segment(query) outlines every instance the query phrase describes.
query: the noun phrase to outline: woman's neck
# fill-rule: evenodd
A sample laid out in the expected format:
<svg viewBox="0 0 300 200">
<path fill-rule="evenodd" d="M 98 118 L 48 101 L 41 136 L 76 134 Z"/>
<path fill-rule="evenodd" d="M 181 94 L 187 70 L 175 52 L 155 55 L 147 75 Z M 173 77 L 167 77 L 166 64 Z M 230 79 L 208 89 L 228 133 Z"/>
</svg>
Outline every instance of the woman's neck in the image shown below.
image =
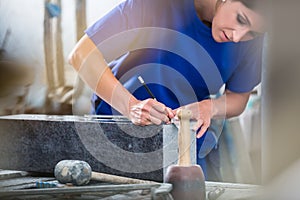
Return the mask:
<svg viewBox="0 0 300 200">
<path fill-rule="evenodd" d="M 194 0 L 194 4 L 196 9 L 197 14 L 201 21 L 203 21 L 205 23 L 211 23 L 213 19 L 215 11 L 215 7 L 216 3 L 217 0 Z"/>
</svg>

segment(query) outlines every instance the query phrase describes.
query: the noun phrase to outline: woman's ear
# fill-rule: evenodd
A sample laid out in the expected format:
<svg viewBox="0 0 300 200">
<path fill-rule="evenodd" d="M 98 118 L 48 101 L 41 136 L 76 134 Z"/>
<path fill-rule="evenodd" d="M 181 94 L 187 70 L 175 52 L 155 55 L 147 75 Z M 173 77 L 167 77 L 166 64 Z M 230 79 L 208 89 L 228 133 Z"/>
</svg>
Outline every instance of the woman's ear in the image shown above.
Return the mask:
<svg viewBox="0 0 300 200">
<path fill-rule="evenodd" d="M 217 10 L 221 4 L 226 2 L 228 0 L 217 0 L 216 3 L 215 7 L 215 11 L 217 11 Z"/>
</svg>

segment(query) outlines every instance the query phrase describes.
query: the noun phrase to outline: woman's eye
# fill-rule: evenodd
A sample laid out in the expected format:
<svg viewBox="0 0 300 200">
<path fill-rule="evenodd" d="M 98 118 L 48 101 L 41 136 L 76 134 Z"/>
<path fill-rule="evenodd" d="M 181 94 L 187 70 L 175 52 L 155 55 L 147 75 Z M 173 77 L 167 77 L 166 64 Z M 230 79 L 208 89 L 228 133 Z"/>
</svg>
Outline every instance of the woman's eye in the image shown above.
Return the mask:
<svg viewBox="0 0 300 200">
<path fill-rule="evenodd" d="M 237 18 L 238 23 L 241 23 L 239 24 L 243 25 L 247 24 L 247 22 L 245 18 L 239 14 L 238 13 Z"/>
</svg>

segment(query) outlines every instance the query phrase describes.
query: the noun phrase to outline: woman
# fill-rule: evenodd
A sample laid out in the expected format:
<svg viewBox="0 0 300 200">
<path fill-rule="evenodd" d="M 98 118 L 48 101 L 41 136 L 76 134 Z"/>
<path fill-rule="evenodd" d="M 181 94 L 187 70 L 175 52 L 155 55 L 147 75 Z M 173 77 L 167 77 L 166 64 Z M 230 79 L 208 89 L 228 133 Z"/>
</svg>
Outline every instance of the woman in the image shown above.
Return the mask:
<svg viewBox="0 0 300 200">
<path fill-rule="evenodd" d="M 191 110 L 193 114 L 192 118 L 197 121 L 195 128 L 199 142 L 210 126 L 212 119 L 227 118 L 239 115 L 244 110 L 251 91 L 260 81 L 262 43 L 262 39 L 259 35 L 263 32 L 263 20 L 258 3 L 265 2 L 261 0 L 127 0 L 119 5 L 87 29 L 86 33 L 76 46 L 70 56 L 70 62 L 78 72 L 81 77 L 95 92 L 93 99 L 93 113 L 98 114 L 113 114 L 120 113 L 130 119 L 134 124 L 141 125 L 168 123 L 175 117 L 176 109 L 183 107 Z M 137 76 L 142 76 L 156 98 L 151 98 L 147 92 L 137 80 Z M 218 93 L 224 85 L 226 90 L 217 98 L 210 98 Z M 200 151 L 203 140 L 198 147 Z M 210 152 L 206 150 L 205 156 Z"/>
</svg>

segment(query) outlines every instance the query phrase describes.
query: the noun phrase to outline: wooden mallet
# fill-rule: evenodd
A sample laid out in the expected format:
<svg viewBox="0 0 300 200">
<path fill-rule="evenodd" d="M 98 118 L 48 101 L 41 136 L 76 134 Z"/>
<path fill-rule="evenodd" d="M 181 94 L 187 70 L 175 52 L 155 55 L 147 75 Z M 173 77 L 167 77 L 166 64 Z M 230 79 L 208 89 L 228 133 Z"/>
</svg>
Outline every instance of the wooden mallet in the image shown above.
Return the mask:
<svg viewBox="0 0 300 200">
<path fill-rule="evenodd" d="M 173 165 L 168 167 L 164 179 L 164 181 L 173 185 L 173 188 L 171 192 L 172 195 L 175 200 L 205 200 L 206 195 L 205 192 L 205 180 L 203 172 L 199 165 L 191 165 L 190 150 L 191 141 L 190 132 L 190 119 L 193 113 L 189 110 L 179 109 L 177 113 L 180 123 L 178 131 L 178 146 L 179 150 L 178 155 L 178 165 Z"/>
<path fill-rule="evenodd" d="M 105 182 L 124 184 L 157 184 L 157 182 L 137 179 L 114 175 L 96 172 L 93 172 L 90 166 L 87 162 L 78 160 L 62 160 L 56 164 L 54 171 L 55 178 L 61 183 L 71 183 L 78 186 L 88 184 L 90 180 Z"/>
</svg>

